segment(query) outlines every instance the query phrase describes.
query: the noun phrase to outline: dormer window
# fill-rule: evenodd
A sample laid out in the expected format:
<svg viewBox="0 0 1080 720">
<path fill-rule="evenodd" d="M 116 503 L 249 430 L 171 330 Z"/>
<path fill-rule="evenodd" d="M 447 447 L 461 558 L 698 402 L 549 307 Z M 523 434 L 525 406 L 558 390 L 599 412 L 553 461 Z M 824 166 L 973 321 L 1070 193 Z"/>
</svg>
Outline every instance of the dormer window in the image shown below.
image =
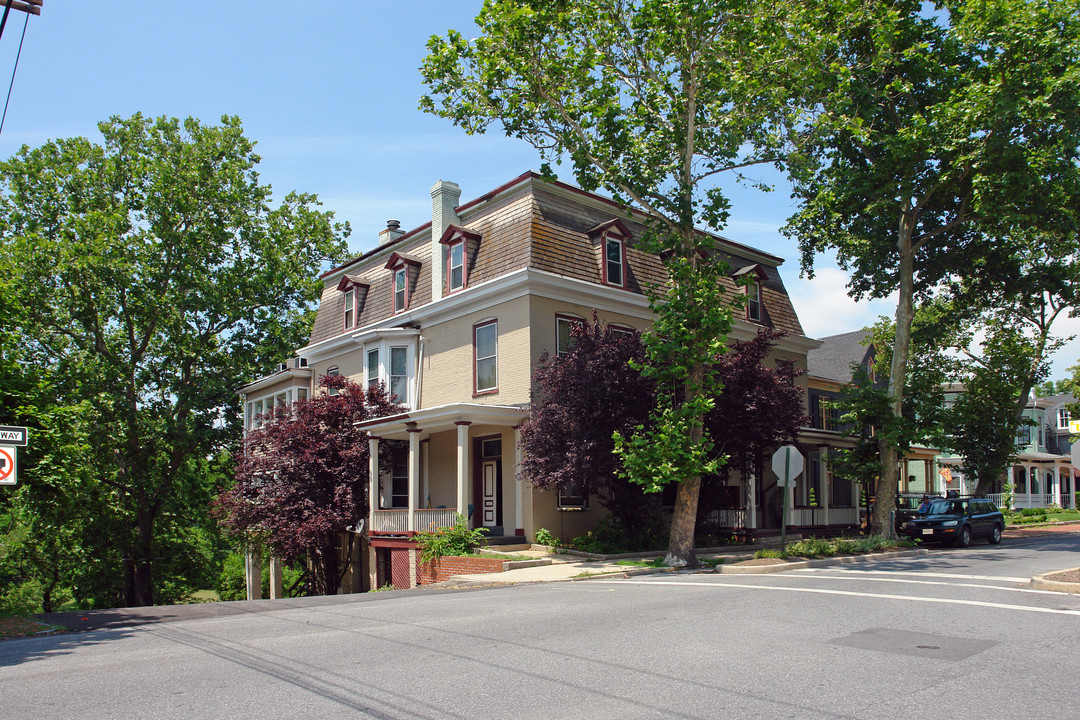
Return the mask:
<svg viewBox="0 0 1080 720">
<path fill-rule="evenodd" d="M 444 254 L 444 270 L 443 289 L 446 294 L 456 292 L 468 287 L 470 258 L 474 258 L 481 238 L 479 234 L 456 225 L 450 225 L 444 233 L 439 242 L 445 247 Z"/>
<path fill-rule="evenodd" d="M 346 275 L 341 278 L 337 289 L 343 294 L 342 311 L 343 322 L 342 327 L 344 331 L 349 331 L 358 325 L 369 286 L 355 279 Z"/>
<path fill-rule="evenodd" d="M 762 317 L 761 310 L 761 288 L 759 283 L 755 280 L 751 280 L 746 286 L 747 302 L 747 318 L 754 322 L 761 322 Z"/>
<path fill-rule="evenodd" d="M 622 287 L 624 284 L 624 244 L 621 238 L 609 237 L 605 241 L 605 275 L 604 280 L 606 284 L 614 285 Z"/>
<path fill-rule="evenodd" d="M 628 272 L 626 250 L 626 243 L 632 237 L 622 220 L 614 219 L 591 228 L 588 233 L 595 249 L 599 256 L 601 277 L 603 284 L 623 288 L 627 288 Z"/>
<path fill-rule="evenodd" d="M 355 326 L 355 296 L 356 294 L 354 288 L 345 292 L 344 301 L 344 329 L 348 330 Z"/>
<path fill-rule="evenodd" d="M 733 275 L 734 279 L 743 286 L 746 297 L 746 319 L 755 323 L 764 323 L 764 312 L 761 286 L 766 277 L 765 271 L 760 264 L 753 264 L 739 269 Z"/>
<path fill-rule="evenodd" d="M 408 310 L 410 305 L 410 298 L 417 278 L 419 274 L 420 263 L 417 259 L 402 253 L 395 252 L 391 254 L 385 267 L 392 270 L 392 305 L 394 314 Z"/>
<path fill-rule="evenodd" d="M 405 266 L 394 270 L 393 281 L 394 313 L 404 311 L 407 307 L 408 293 L 407 295 L 408 277 Z"/>
<path fill-rule="evenodd" d="M 464 275 L 465 271 L 464 262 L 464 242 L 461 241 L 451 244 L 448 249 L 449 261 L 447 265 L 448 279 L 448 291 L 451 292 L 464 288 Z"/>
</svg>

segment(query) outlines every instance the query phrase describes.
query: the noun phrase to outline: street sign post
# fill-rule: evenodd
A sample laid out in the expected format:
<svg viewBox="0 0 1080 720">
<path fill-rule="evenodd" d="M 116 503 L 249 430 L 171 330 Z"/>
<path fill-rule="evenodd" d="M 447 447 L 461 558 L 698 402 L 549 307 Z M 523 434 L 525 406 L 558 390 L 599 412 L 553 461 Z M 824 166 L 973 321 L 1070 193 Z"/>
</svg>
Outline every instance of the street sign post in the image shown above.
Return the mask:
<svg viewBox="0 0 1080 720">
<path fill-rule="evenodd" d="M 16 447 L 0 446 L 0 485 L 15 485 L 17 480 L 16 459 Z"/>
<path fill-rule="evenodd" d="M 772 468 L 778 479 L 778 486 L 783 487 L 782 500 L 782 511 L 781 540 L 782 546 L 786 547 L 786 528 L 787 520 L 788 488 L 795 486 L 795 478 L 802 473 L 804 464 L 803 457 L 800 451 L 792 445 L 786 445 L 779 448 L 772 457 Z"/>
</svg>

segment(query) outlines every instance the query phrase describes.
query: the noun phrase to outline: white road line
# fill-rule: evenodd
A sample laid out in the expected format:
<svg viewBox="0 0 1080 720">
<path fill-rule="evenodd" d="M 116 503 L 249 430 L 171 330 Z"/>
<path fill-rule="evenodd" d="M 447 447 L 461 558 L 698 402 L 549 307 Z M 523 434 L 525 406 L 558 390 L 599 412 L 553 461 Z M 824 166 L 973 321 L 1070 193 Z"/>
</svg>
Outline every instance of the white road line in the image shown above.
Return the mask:
<svg viewBox="0 0 1080 720">
<path fill-rule="evenodd" d="M 663 585 L 690 586 L 700 588 L 747 589 L 860 597 L 944 604 L 951 604 L 1038 613 L 1065 615 L 1080 617 L 1080 610 L 1070 610 L 1034 607 L 979 601 L 872 593 L 825 589 L 710 582 L 699 582 L 656 580 L 651 581 L 637 580 L 613 580 L 592 580 L 593 583 L 646 585 L 657 586 Z"/>
<path fill-rule="evenodd" d="M 887 582 L 908 584 L 931 585 L 989 589 L 1014 592 L 1056 595 L 1062 595 L 1058 592 L 1028 588 L 1008 587 L 997 585 L 970 583 L 960 583 L 893 578 L 862 577 L 858 578 L 828 575 L 814 574 L 813 579 L 828 579 L 848 581 L 871 582 Z"/>
<path fill-rule="evenodd" d="M 972 580 L 981 580 L 1029 583 L 1030 577 L 993 576 L 911 571 L 893 571 L 850 569 L 841 569 L 831 568 L 827 570 L 823 568 L 802 568 L 795 571 L 801 573 L 833 572 L 856 575 L 876 574 L 881 575 L 896 575 L 930 577 Z"/>
</svg>

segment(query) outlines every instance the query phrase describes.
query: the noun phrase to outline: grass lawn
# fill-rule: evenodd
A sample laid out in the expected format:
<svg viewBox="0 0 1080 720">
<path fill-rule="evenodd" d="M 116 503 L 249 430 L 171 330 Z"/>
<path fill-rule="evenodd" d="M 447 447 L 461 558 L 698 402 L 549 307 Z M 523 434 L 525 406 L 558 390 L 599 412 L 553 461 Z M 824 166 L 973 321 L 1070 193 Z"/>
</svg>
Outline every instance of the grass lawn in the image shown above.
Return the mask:
<svg viewBox="0 0 1080 720">
<path fill-rule="evenodd" d="M 1072 509 L 1068 509 L 1058 512 L 1047 512 L 1045 522 L 1055 522 L 1076 521 L 1080 520 L 1080 511 Z M 1029 523 L 1023 523 L 1017 522 L 1021 516 L 1006 514 L 1006 523 L 1010 526 L 1022 526 Z"/>
</svg>

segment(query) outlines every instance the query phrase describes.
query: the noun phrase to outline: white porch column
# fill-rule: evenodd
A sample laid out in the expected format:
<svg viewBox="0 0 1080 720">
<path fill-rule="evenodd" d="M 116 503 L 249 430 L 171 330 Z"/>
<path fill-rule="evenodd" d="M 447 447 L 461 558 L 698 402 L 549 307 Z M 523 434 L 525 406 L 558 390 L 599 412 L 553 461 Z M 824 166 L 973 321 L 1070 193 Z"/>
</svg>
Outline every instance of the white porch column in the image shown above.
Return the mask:
<svg viewBox="0 0 1080 720">
<path fill-rule="evenodd" d="M 755 500 L 756 496 L 756 481 L 755 472 L 750 472 L 747 485 L 748 490 L 748 494 L 746 506 L 748 514 L 747 523 L 747 529 L 756 529 L 757 525 L 756 520 L 756 504 Z"/>
<path fill-rule="evenodd" d="M 409 492 L 407 518 L 407 530 L 414 533 L 417 529 L 416 524 L 416 512 L 420 498 L 419 456 L 420 430 L 415 427 L 415 423 L 406 423 L 408 430 L 408 470 Z"/>
<path fill-rule="evenodd" d="M 430 489 L 430 438 L 424 438 L 421 442 L 421 495 L 422 507 L 431 508 Z"/>
<path fill-rule="evenodd" d="M 515 518 L 514 532 L 524 529 L 523 490 L 524 481 L 520 473 L 520 469 L 523 459 L 523 453 L 520 442 L 521 438 L 520 431 L 520 426 L 514 426 L 514 455 L 515 461 L 513 470 L 514 474 Z"/>
<path fill-rule="evenodd" d="M 246 600 L 257 600 L 261 599 L 261 557 L 258 550 L 252 549 L 245 555 Z"/>
<path fill-rule="evenodd" d="M 368 531 L 375 530 L 374 524 L 376 515 L 375 511 L 380 508 L 379 477 L 379 437 L 369 436 L 369 498 Z"/>
<path fill-rule="evenodd" d="M 467 497 L 469 460 L 469 427 L 471 423 L 466 421 L 460 421 L 456 423 L 457 429 L 457 512 L 464 516 L 468 517 Z M 465 524 L 471 527 L 471 520 Z"/>
<path fill-rule="evenodd" d="M 281 563 L 279 557 L 271 556 L 269 563 L 270 583 L 270 599 L 279 599 L 283 597 L 283 581 Z"/>
</svg>

